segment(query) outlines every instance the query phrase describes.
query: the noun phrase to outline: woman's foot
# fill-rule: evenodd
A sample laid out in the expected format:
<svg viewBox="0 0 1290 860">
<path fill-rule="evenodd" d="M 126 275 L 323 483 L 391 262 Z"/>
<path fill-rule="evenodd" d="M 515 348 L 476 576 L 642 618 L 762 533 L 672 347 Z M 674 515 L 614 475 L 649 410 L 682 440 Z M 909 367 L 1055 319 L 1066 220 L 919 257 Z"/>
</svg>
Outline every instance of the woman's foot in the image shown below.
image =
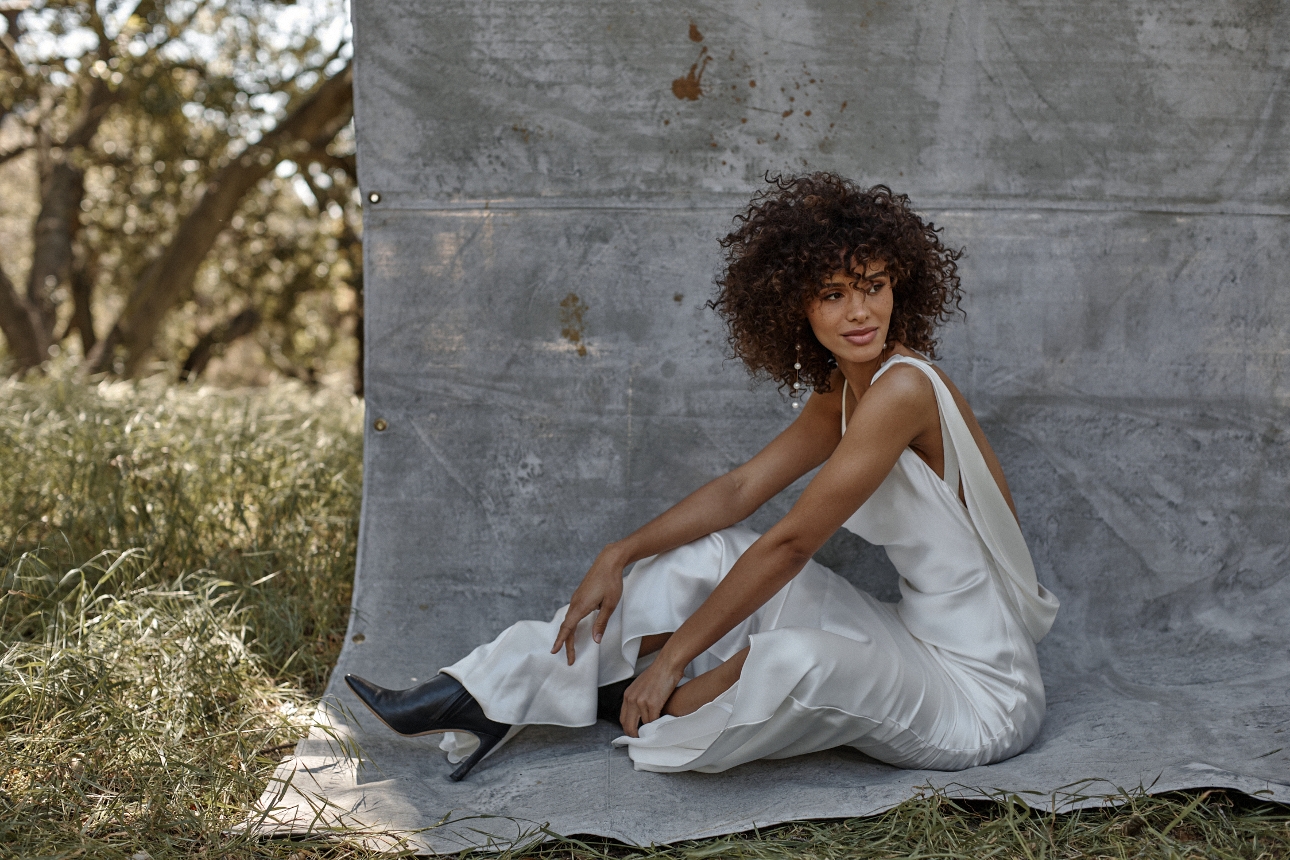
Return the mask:
<svg viewBox="0 0 1290 860">
<path fill-rule="evenodd" d="M 416 736 L 451 731 L 473 734 L 479 741 L 479 747 L 451 775 L 451 779 L 459 781 L 506 737 L 512 726 L 489 719 L 473 696 L 453 677 L 441 674 L 418 686 L 403 690 L 390 690 L 371 683 L 355 675 L 347 674 L 344 680 L 366 707 L 391 729 L 404 736 Z"/>
<path fill-rule="evenodd" d="M 597 717 L 621 726 L 620 716 L 625 692 L 636 678 L 630 677 L 598 688 Z M 660 633 L 642 637 L 638 651 L 638 669 L 643 669 L 645 664 L 639 660 L 660 651 L 673 634 L 672 632 Z"/>
</svg>

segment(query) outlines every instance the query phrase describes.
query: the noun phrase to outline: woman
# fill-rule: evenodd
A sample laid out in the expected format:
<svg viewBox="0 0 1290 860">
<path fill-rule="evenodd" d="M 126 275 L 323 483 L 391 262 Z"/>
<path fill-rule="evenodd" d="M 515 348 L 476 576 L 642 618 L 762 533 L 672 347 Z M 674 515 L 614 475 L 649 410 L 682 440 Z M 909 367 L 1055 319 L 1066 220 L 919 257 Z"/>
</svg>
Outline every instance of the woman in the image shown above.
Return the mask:
<svg viewBox="0 0 1290 860">
<path fill-rule="evenodd" d="M 441 732 L 459 778 L 523 724 L 590 725 L 597 716 L 618 719 L 637 769 L 720 771 L 754 759 L 792 756 L 845 744 L 898 767 L 956 770 L 1015 756 L 1035 738 L 1046 704 L 1034 646 L 1052 624 L 1058 602 L 1036 579 L 1000 465 L 961 393 L 922 356 L 935 357 L 935 329 L 959 303 L 958 253 L 884 185 L 864 190 L 833 174 L 775 180 L 736 220 L 739 227 L 722 240 L 727 262 L 713 306 L 727 320 L 730 346 L 752 373 L 768 375 L 792 392 L 798 409 L 802 388 L 814 392 L 791 425 L 746 464 L 712 481 L 632 534 L 603 548 L 566 607 L 550 622 L 519 622 L 419 688 L 391 692 L 349 675 L 350 688 L 391 728 L 408 735 Z M 840 526 L 885 547 L 900 576 L 901 602 L 883 604 L 811 559 Z M 822 466 L 787 515 L 762 536 L 735 526 L 802 475 Z"/>
</svg>

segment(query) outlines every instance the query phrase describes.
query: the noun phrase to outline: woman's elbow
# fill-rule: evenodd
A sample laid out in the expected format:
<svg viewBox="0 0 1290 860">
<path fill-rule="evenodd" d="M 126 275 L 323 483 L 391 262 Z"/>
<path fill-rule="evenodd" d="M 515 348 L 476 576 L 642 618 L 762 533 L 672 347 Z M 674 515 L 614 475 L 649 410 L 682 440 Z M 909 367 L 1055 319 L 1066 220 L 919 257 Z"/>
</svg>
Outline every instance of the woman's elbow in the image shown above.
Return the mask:
<svg viewBox="0 0 1290 860">
<path fill-rule="evenodd" d="M 811 536 L 798 534 L 789 532 L 781 535 L 774 535 L 769 551 L 781 563 L 775 566 L 792 571 L 793 576 L 812 559 L 819 547 L 816 542 Z"/>
<path fill-rule="evenodd" d="M 755 490 L 751 478 L 740 468 L 726 474 L 722 478 L 730 511 L 737 517 L 736 522 L 745 519 L 757 510 L 762 502 L 756 498 Z"/>
</svg>

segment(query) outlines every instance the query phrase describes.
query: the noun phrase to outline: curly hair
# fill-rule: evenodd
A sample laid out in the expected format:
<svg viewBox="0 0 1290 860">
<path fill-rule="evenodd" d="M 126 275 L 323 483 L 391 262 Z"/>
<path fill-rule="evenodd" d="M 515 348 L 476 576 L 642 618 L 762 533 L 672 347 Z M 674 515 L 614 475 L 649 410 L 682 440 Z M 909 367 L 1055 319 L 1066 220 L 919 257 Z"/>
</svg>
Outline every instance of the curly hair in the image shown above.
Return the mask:
<svg viewBox="0 0 1290 860">
<path fill-rule="evenodd" d="M 765 177 L 770 186 L 754 196 L 746 211 L 735 216 L 736 229 L 719 241 L 725 252 L 725 268 L 716 280 L 718 295 L 706 304 L 724 317 L 729 348 L 753 375 L 767 375 L 785 389 L 798 379 L 820 393 L 829 390 L 834 358 L 813 335 L 804 310 L 824 280 L 837 271 L 860 271 L 866 262 L 883 259 L 893 280 L 893 308 L 887 337 L 935 359 L 937 340 L 934 330 L 957 310 L 962 312 L 957 263 L 964 251 L 946 248 L 940 241 L 938 228 L 912 211 L 908 197 L 880 184 L 866 190 L 835 174 L 819 172 L 795 177 Z M 793 369 L 800 343 L 802 370 Z"/>
</svg>

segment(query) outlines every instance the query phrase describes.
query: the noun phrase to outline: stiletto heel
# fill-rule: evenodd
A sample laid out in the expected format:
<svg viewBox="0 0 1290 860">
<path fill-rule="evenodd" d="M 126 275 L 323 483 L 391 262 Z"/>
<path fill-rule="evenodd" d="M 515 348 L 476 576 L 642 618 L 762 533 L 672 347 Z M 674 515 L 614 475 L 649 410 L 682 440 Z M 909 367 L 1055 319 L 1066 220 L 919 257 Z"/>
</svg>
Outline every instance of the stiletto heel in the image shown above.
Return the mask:
<svg viewBox="0 0 1290 860">
<path fill-rule="evenodd" d="M 500 743 L 504 740 L 505 735 L 496 736 L 479 733 L 474 733 L 479 743 L 479 747 L 456 768 L 450 775 L 450 779 L 454 781 L 461 781 L 476 764 L 484 758 Z"/>
<path fill-rule="evenodd" d="M 447 732 L 469 733 L 478 739 L 479 747 L 451 774 L 451 779 L 458 782 L 481 760 L 511 734 L 512 726 L 489 719 L 473 696 L 453 677 L 441 674 L 416 687 L 403 690 L 390 690 L 371 683 L 356 675 L 346 674 L 345 681 L 362 703 L 389 728 L 404 736 L 417 736 Z"/>
</svg>

